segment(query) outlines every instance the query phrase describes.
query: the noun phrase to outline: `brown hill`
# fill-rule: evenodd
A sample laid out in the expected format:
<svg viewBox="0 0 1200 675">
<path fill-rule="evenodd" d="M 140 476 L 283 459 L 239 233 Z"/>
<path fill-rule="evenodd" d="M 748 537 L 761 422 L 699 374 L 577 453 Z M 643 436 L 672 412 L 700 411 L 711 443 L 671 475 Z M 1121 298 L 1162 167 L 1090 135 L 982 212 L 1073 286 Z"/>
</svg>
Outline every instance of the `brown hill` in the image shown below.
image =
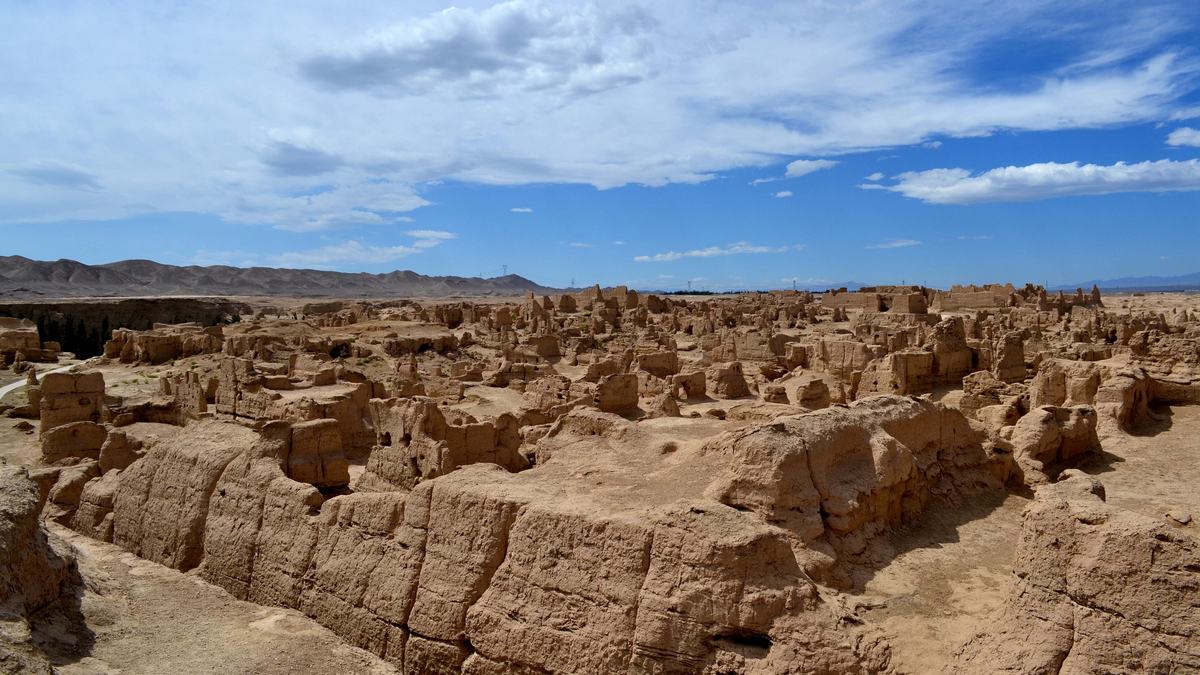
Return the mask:
<svg viewBox="0 0 1200 675">
<path fill-rule="evenodd" d="M 184 295 L 238 295 L 308 297 L 371 297 L 390 296 L 511 295 L 552 290 L 518 275 L 509 275 L 491 278 L 423 275 L 407 270 L 398 270 L 382 274 L 337 272 L 319 270 L 258 267 L 243 268 L 227 266 L 174 266 L 147 260 L 128 260 L 98 265 L 89 265 L 74 260 L 38 261 L 18 256 L 0 256 L 0 295 L 10 297 L 122 297 Z"/>
</svg>

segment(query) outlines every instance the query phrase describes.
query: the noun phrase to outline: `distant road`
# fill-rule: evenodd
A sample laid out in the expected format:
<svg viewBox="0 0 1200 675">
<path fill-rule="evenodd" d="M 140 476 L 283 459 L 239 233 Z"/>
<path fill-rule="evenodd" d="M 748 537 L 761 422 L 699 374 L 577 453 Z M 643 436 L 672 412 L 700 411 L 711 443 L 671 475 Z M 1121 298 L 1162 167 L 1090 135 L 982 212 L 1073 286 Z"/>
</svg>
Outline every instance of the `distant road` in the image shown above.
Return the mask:
<svg viewBox="0 0 1200 675">
<path fill-rule="evenodd" d="M 2 399 L 11 392 L 28 385 L 24 380 L 21 380 L 10 384 L 0 387 L 0 399 Z M 50 370 L 43 373 L 38 373 L 37 377 L 39 380 L 46 375 L 52 373 L 64 372 L 69 370 L 75 366 L 69 365 Z"/>
</svg>

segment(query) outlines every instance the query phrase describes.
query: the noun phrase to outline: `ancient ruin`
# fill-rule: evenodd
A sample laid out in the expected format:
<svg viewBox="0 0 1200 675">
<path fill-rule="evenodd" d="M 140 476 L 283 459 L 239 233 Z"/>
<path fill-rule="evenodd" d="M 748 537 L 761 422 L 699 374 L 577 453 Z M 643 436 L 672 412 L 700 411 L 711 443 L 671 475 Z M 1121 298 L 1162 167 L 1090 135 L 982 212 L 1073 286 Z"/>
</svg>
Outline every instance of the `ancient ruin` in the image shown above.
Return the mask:
<svg viewBox="0 0 1200 675">
<path fill-rule="evenodd" d="M 0 2 L 0 651 L 0 675 L 1200 675 L 1200 0 L 1087 1 L 775 0 L 680 2 L 577 0 L 146 2 Z"/>
<path fill-rule="evenodd" d="M 398 672 L 813 673 L 952 672 L 1188 672 L 1200 668 L 1200 618 L 1194 598 L 1200 580 L 1194 490 L 1183 476 L 1151 506 L 1104 502 L 1113 458 L 1172 415 L 1200 424 L 1200 306 L 1194 296 L 1101 298 L 1099 292 L 1052 296 L 1039 287 L 985 286 L 939 291 L 918 286 L 680 298 L 610 288 L 501 301 L 369 301 L 264 309 L 240 320 L 113 329 L 102 355 L 38 379 L 24 365 L 58 358 L 28 321 L 13 321 L 1 336 L 24 386 L 24 402 L 4 407 L 13 422 L 0 498 L 7 535 L 0 561 L 6 615 L 24 628 L 0 640 L 0 662 L 34 669 L 79 658 L 39 638 L 38 623 L 77 596 L 77 554 L 62 538 L 82 535 L 195 577 L 244 602 L 296 611 Z M 951 602 L 943 611 L 972 630 L 915 648 L 894 627 L 914 617 L 882 609 L 903 596 L 873 587 L 905 567 L 905 550 L 938 533 L 936 523 L 959 512 L 995 524 L 1008 557 L 980 562 L 1004 581 L 976 615 Z"/>
</svg>

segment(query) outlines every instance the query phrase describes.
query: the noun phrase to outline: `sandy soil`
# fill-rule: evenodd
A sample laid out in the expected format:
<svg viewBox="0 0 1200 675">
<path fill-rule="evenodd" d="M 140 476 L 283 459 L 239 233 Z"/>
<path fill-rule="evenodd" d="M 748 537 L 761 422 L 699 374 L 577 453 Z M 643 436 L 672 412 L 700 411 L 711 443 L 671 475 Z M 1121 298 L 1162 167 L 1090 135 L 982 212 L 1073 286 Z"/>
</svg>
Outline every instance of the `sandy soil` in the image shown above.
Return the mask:
<svg viewBox="0 0 1200 675">
<path fill-rule="evenodd" d="M 38 420 L 24 420 L 4 417 L 0 417 L 0 462 L 26 466 L 35 466 L 40 462 L 41 452 L 37 434 Z M 29 425 L 29 429 L 22 428 Z"/>
<path fill-rule="evenodd" d="M 521 407 L 524 401 L 522 394 L 512 389 L 478 385 L 467 387 L 464 392 L 464 398 L 462 402 L 448 407 L 461 410 L 479 418 L 487 416 L 494 416 L 513 411 Z"/>
<path fill-rule="evenodd" d="M 893 647 L 893 661 L 900 673 L 938 673 L 951 659 L 955 650 L 983 625 L 990 613 L 1001 605 L 1010 575 L 1013 548 L 1020 532 L 1021 513 L 1028 500 L 1010 493 L 1004 499 L 978 504 L 931 508 L 918 523 L 891 538 L 898 556 L 867 581 L 858 602 L 870 609 L 865 617 L 884 631 Z"/>
<path fill-rule="evenodd" d="M 1141 427 L 1131 436 L 1122 437 L 1118 443 L 1107 443 L 1102 455 L 1091 458 L 1079 468 L 1097 477 L 1105 486 L 1107 502 L 1117 507 L 1134 511 L 1153 518 L 1164 518 L 1169 511 L 1188 513 L 1195 519 L 1200 516 L 1200 406 L 1157 407 L 1154 411 L 1159 420 Z"/>
<path fill-rule="evenodd" d="M 115 546 L 92 540 L 53 524 L 49 527 L 79 551 L 79 565 L 85 582 L 74 617 L 34 624 L 36 638 L 64 675 L 102 674 L 223 673 L 291 674 L 298 673 L 396 673 L 392 667 L 363 650 L 346 645 L 336 635 L 295 611 L 242 602 L 191 574 L 184 574 L 139 558 Z"/>
</svg>

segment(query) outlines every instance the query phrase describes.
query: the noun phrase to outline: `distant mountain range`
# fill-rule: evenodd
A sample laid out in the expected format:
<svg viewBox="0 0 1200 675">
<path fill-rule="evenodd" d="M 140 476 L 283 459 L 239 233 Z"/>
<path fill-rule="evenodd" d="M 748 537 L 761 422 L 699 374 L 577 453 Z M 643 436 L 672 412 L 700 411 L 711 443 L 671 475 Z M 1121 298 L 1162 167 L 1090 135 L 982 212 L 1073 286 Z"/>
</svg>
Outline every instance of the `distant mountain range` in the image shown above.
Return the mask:
<svg viewBox="0 0 1200 675">
<path fill-rule="evenodd" d="M 516 274 L 489 278 L 449 276 L 428 276 L 405 270 L 379 274 L 257 267 L 243 268 L 227 266 L 174 266 L 147 260 L 128 260 L 98 265 L 89 265 L 73 260 L 37 261 L 19 256 L 0 256 L 0 297 L 112 297 L 220 295 L 227 296 L 333 297 L 337 298 L 407 296 L 427 297 L 461 295 L 520 295 L 530 291 L 540 293 L 553 291 Z"/>
<path fill-rule="evenodd" d="M 646 289 L 638 288 L 639 292 L 671 295 L 708 294 L 718 294 L 761 291 L 778 290 L 790 290 L 820 292 L 845 288 L 850 291 L 855 291 L 861 288 L 874 285 L 855 281 L 846 281 L 831 283 L 798 283 L 794 285 L 785 282 L 775 286 L 763 285 L 756 286 L 750 285 L 738 285 L 690 290 L 686 290 L 678 288 L 666 289 Z"/>
<path fill-rule="evenodd" d="M 820 292 L 844 288 L 850 291 L 855 291 L 861 288 L 867 287 L 875 285 L 856 281 L 845 281 L 831 284 L 821 284 L 817 283 L 807 284 L 801 284 L 796 286 L 797 290 L 804 290 Z"/>
<path fill-rule="evenodd" d="M 1093 280 L 1071 285 L 1057 286 L 1050 290 L 1073 290 L 1077 288 L 1090 289 L 1093 285 L 1098 286 L 1101 290 L 1122 291 L 1171 291 L 1200 290 L 1200 272 L 1176 276 L 1154 276 L 1126 277 L 1104 280 Z"/>
<path fill-rule="evenodd" d="M 145 260 L 128 260 L 91 266 L 74 260 L 38 261 L 19 256 L 0 256 L 0 297 L 17 298 L 133 297 L 150 296 L 231 296 L 322 297 L 336 298 L 433 297 L 464 295 L 515 296 L 532 291 L 538 294 L 560 292 L 517 275 L 494 277 L 429 276 L 406 270 L 378 274 L 283 268 L 215 266 L 176 266 Z M 1094 284 L 1107 291 L 1167 291 L 1200 290 L 1199 272 L 1180 276 L 1148 276 L 1089 281 L 1055 287 L 1051 290 L 1090 289 Z M 862 287 L 862 283 L 849 281 L 835 284 L 798 284 L 797 289 L 819 291 L 843 286 L 852 290 Z"/>
</svg>

